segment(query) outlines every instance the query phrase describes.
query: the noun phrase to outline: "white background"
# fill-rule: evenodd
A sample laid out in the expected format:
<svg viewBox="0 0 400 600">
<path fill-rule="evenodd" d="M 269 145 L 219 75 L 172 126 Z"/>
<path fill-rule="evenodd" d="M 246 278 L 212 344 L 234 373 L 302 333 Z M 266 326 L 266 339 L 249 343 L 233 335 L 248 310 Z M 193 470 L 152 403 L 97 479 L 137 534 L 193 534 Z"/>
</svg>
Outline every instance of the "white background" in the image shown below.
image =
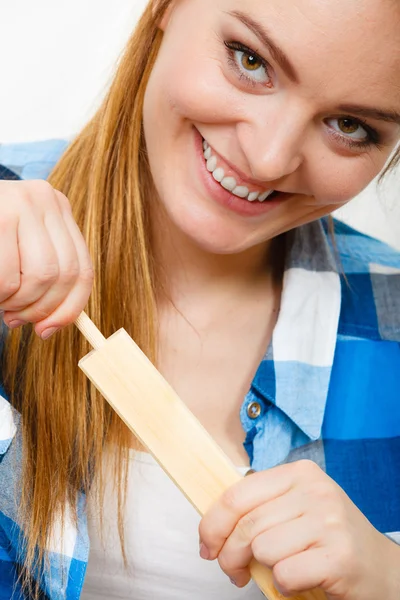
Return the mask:
<svg viewBox="0 0 400 600">
<path fill-rule="evenodd" d="M 0 46 L 1 68 L 0 109 L 0 142 L 13 142 L 55 138 L 69 138 L 79 130 L 95 110 L 112 76 L 114 65 L 144 5 L 146 0 L 0 0 Z M 341 217 L 355 227 L 383 239 L 400 248 L 400 172 L 377 190 L 374 184 L 339 213 Z"/>
</svg>

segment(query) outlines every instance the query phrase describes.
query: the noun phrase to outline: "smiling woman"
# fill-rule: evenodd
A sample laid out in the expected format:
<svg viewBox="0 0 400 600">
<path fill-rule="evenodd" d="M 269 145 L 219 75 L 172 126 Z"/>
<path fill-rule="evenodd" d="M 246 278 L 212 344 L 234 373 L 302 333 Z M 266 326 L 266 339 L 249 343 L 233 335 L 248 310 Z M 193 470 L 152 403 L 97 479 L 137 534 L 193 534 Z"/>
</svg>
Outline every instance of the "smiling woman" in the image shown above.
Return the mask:
<svg viewBox="0 0 400 600">
<path fill-rule="evenodd" d="M 397 600 L 400 593 L 400 514 L 400 423 L 398 370 L 400 366 L 400 255 L 392 249 L 326 217 L 345 204 L 381 172 L 400 139 L 400 6 L 388 0 L 292 0 L 253 0 L 244 7 L 240 0 L 155 0 L 150 2 L 126 49 L 108 95 L 97 114 L 61 157 L 60 146 L 32 146 L 31 159 L 2 153 L 11 178 L 33 172 L 45 160 L 54 166 L 47 183 L 37 181 L 1 182 L 0 195 L 4 226 L 1 247 L 7 259 L 0 267 L 0 306 L 9 329 L 3 339 L 1 412 L 5 415 L 0 448 L 0 589 L 5 597 L 23 585 L 30 597 L 75 598 L 256 599 L 262 593 L 248 584 L 252 557 L 273 570 L 276 586 L 289 596 L 320 586 L 330 600 Z M 258 471 L 227 491 L 200 522 L 200 557 L 197 543 L 198 517 L 106 404 L 78 373 L 75 364 L 88 348 L 70 325 L 88 302 L 88 312 L 106 337 L 123 325 L 239 469 Z M 334 242 L 327 231 L 336 229 Z"/>
<path fill-rule="evenodd" d="M 359 2 L 339 18 L 332 15 L 332 3 L 326 2 L 316 10 L 313 4 L 305 3 L 298 10 L 273 3 L 269 6 L 256 6 L 248 15 L 233 6 L 199 12 L 197 2 L 186 2 L 173 14 L 148 85 L 144 107 L 144 123 L 150 163 L 159 196 L 170 217 L 189 235 L 195 235 L 199 243 L 203 232 L 208 246 L 210 224 L 219 228 L 217 252 L 241 250 L 266 238 L 272 238 L 290 226 L 298 225 L 339 208 L 359 192 L 379 173 L 398 139 L 399 123 L 396 119 L 399 97 L 395 84 L 399 57 L 383 40 L 395 34 L 396 20 L 390 21 L 391 6 L 380 10 L 376 3 L 362 3 L 362 9 L 372 16 L 371 20 L 359 19 Z M 274 207 L 274 218 L 264 217 L 256 227 L 243 220 L 237 221 L 234 209 L 227 218 L 215 209 L 210 223 L 209 194 L 201 201 L 202 192 L 196 186 L 192 170 L 186 168 L 187 160 L 195 160 L 195 152 L 188 153 L 188 148 L 200 148 L 200 136 L 211 147 L 212 153 L 206 166 L 218 180 L 229 165 L 228 187 L 240 179 L 238 194 L 217 193 L 219 187 L 203 172 L 212 189 L 233 208 L 260 217 Z M 274 194 L 267 203 L 236 201 L 237 196 L 268 192 L 271 188 L 282 195 Z M 196 190 L 199 202 L 186 202 L 188 188 Z M 389 87 L 393 92 L 383 98 L 381 91 Z M 202 215 L 208 224 L 205 229 L 201 223 Z M 329 29 L 329 40 L 322 34 Z M 184 153 L 186 159 L 176 163 Z M 360 62 L 360 47 L 364 57 Z"/>
</svg>

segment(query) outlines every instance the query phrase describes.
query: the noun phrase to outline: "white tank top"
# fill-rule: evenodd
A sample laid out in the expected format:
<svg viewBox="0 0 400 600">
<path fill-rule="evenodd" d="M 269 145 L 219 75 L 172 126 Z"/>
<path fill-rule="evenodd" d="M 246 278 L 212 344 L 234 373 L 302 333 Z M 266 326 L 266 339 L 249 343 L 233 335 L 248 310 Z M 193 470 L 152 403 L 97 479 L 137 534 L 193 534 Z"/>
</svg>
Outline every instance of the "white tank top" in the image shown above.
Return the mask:
<svg viewBox="0 0 400 600">
<path fill-rule="evenodd" d="M 124 570 L 117 527 L 116 493 L 113 493 L 113 485 L 108 476 L 104 508 L 104 531 L 102 543 L 98 530 L 98 520 L 94 518 L 94 507 L 89 503 L 89 530 L 91 548 L 86 578 L 81 598 L 85 600 L 157 600 L 265 600 L 253 581 L 244 589 L 237 589 L 220 569 L 217 562 L 208 562 L 200 559 L 198 548 L 198 528 L 200 517 L 192 506 L 169 479 L 149 454 L 132 452 L 130 464 L 127 503 L 125 514 L 125 539 L 129 570 Z"/>
</svg>

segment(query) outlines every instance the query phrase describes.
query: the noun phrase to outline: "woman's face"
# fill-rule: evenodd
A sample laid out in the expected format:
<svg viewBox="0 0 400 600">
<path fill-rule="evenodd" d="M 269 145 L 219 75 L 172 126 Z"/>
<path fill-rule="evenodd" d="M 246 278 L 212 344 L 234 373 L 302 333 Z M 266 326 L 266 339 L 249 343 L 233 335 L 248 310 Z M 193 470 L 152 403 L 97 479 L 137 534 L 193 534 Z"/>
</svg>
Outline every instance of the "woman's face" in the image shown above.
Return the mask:
<svg viewBox="0 0 400 600">
<path fill-rule="evenodd" d="M 177 0 L 162 24 L 165 35 L 146 93 L 144 107 L 144 127 L 152 174 L 162 204 L 170 221 L 201 248 L 214 253 L 233 253 L 245 250 L 290 229 L 328 214 L 356 195 L 379 173 L 400 136 L 400 4 L 395 0 L 249 0 Z"/>
</svg>

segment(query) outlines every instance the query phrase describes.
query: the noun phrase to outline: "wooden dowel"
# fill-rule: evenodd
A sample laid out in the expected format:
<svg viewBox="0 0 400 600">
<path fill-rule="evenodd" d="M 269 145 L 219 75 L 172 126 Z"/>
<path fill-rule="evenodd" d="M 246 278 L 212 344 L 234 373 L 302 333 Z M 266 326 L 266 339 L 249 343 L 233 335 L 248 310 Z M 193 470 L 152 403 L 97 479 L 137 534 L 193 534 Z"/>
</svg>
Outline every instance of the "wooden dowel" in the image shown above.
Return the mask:
<svg viewBox="0 0 400 600">
<path fill-rule="evenodd" d="M 82 312 L 75 322 L 76 327 L 80 330 L 83 335 L 93 348 L 97 350 L 101 348 L 106 342 L 106 339 L 100 331 L 95 325 L 85 312 Z"/>
</svg>

